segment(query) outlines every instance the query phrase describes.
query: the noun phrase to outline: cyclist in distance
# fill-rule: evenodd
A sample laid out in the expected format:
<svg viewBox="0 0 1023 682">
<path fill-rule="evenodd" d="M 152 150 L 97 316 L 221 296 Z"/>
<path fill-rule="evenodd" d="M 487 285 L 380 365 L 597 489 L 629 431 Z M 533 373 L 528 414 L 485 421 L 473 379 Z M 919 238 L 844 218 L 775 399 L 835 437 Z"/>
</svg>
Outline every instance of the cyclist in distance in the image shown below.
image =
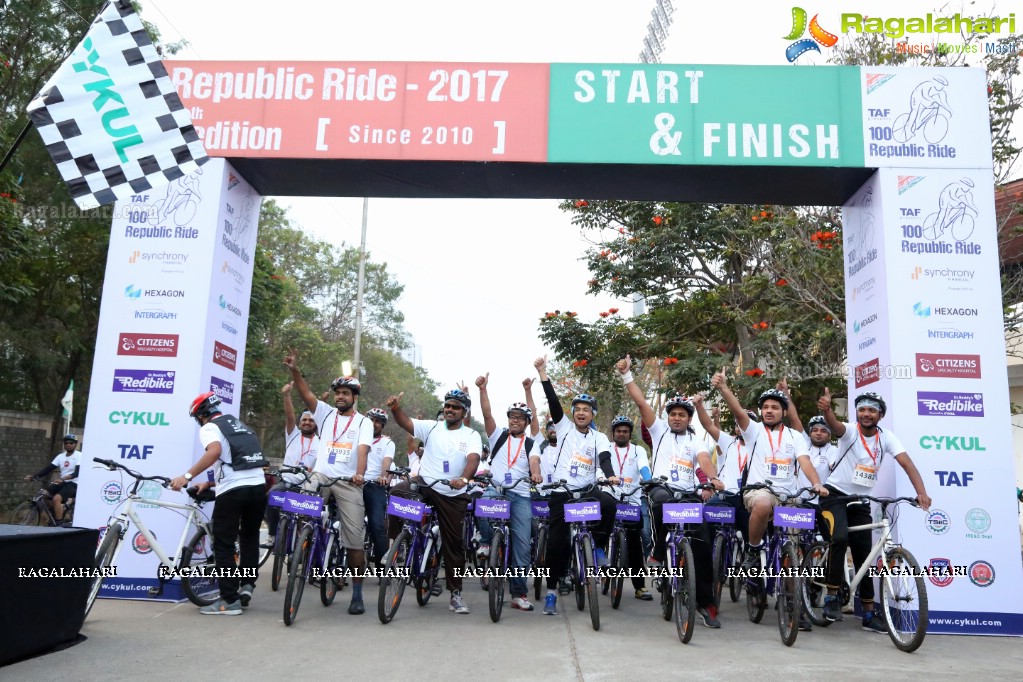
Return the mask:
<svg viewBox="0 0 1023 682">
<path fill-rule="evenodd" d="M 380 562 L 388 548 L 386 525 L 387 492 L 390 484 L 389 476 L 386 472 L 390 470 L 395 452 L 395 445 L 391 438 L 382 433 L 388 421 L 388 415 L 383 409 L 372 408 L 365 414 L 373 421 L 373 440 L 367 462 L 366 481 L 363 492 L 369 535 L 371 542 L 370 562 L 379 569 L 381 566 Z"/>
<path fill-rule="evenodd" d="M 650 480 L 651 473 L 647 451 L 642 447 L 631 442 L 634 428 L 634 422 L 626 416 L 616 416 L 611 423 L 614 459 L 613 465 L 623 486 L 634 486 L 641 480 Z M 641 570 L 645 569 L 641 528 L 643 521 L 626 525 L 627 566 L 632 572 L 632 584 L 635 591 L 635 598 L 646 601 L 652 601 L 653 597 L 646 588 L 646 582 Z M 643 507 L 642 491 L 638 487 L 626 502 Z"/>
<path fill-rule="evenodd" d="M 77 451 L 78 439 L 74 434 L 66 434 L 62 440 L 63 451 L 57 454 L 51 462 L 34 474 L 25 476 L 25 480 L 39 479 L 44 480 L 54 471 L 58 471 L 62 479 L 49 485 L 46 490 L 53 498 L 47 502 L 52 505 L 55 519 L 62 520 L 64 515 L 64 503 L 76 496 L 81 454 Z"/>
</svg>

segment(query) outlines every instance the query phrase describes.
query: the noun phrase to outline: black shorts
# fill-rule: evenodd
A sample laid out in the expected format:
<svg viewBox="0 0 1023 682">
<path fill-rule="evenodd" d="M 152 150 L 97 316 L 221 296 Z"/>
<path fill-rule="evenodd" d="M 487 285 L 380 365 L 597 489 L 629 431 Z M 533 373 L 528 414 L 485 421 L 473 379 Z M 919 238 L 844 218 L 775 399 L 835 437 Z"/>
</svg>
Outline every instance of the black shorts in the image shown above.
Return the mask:
<svg viewBox="0 0 1023 682">
<path fill-rule="evenodd" d="M 55 482 L 48 487 L 47 491 L 55 497 L 59 493 L 64 501 L 75 497 L 77 490 L 77 482 Z"/>
</svg>

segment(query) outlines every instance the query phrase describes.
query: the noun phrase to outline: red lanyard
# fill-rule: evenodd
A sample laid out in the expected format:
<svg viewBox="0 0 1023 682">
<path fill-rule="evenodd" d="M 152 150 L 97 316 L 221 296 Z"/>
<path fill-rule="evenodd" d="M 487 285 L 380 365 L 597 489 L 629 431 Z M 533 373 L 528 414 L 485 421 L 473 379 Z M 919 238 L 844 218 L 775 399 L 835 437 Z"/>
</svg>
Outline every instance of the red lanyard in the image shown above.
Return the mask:
<svg viewBox="0 0 1023 682">
<path fill-rule="evenodd" d="M 862 429 L 858 423 L 857 428 L 861 442 L 870 457 L 875 468 L 876 468 L 877 455 L 875 451 L 879 449 L 879 443 L 880 437 L 879 433 L 875 433 L 875 449 L 873 450 L 869 447 L 862 433 Z"/>
<path fill-rule="evenodd" d="M 376 445 L 384 436 L 380 436 L 373 441 L 372 445 Z"/>
<path fill-rule="evenodd" d="M 615 452 L 619 465 L 619 478 L 624 478 L 623 474 L 624 472 L 624 464 L 628 459 L 628 455 L 631 445 L 626 447 L 624 460 L 621 455 L 619 455 L 618 447 L 619 446 L 615 445 Z"/>
<path fill-rule="evenodd" d="M 738 456 L 739 465 L 739 469 L 740 473 L 744 471 L 746 464 L 748 460 L 749 456 L 743 457 L 742 449 L 742 444 L 738 441 L 736 441 Z"/>
<path fill-rule="evenodd" d="M 782 445 L 782 441 L 784 425 L 779 425 L 779 439 L 777 447 L 773 444 L 772 431 L 770 428 L 765 429 L 767 433 L 769 441 L 769 445 L 771 452 L 772 457 L 776 454 Z"/>
<path fill-rule="evenodd" d="M 507 448 L 506 459 L 509 472 L 512 470 L 520 455 L 526 437 L 523 435 L 520 440 L 514 459 L 511 456 L 511 438 L 507 438 Z"/>
<path fill-rule="evenodd" d="M 299 465 L 302 465 L 305 457 L 311 450 L 313 441 L 313 437 L 309 437 L 309 447 L 304 447 L 305 440 L 305 436 L 300 436 L 300 454 Z"/>
<path fill-rule="evenodd" d="M 338 418 L 340 413 L 336 411 L 335 415 L 335 419 L 333 427 L 333 441 L 337 442 L 336 441 L 337 433 L 336 425 L 337 427 Z M 355 414 L 353 413 L 348 422 L 342 431 L 342 435 L 343 434 L 347 433 L 349 426 L 350 428 L 351 423 L 354 418 Z"/>
</svg>

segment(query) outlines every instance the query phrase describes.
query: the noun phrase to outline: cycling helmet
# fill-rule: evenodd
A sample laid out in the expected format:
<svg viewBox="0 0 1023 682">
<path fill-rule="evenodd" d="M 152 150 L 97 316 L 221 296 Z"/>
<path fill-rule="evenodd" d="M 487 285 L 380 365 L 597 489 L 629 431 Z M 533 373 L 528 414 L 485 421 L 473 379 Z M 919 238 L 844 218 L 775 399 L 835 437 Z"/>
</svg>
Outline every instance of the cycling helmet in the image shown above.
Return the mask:
<svg viewBox="0 0 1023 682">
<path fill-rule="evenodd" d="M 590 394 L 582 393 L 583 394 L 578 394 L 573 397 L 571 403 L 573 411 L 577 403 L 584 403 L 589 405 L 595 414 L 597 411 L 597 399 Z"/>
<path fill-rule="evenodd" d="M 219 407 L 222 401 L 212 392 L 205 392 L 196 397 L 192 402 L 189 411 L 189 416 L 193 418 L 198 422 L 203 417 L 212 415 L 220 412 Z"/>
<path fill-rule="evenodd" d="M 632 420 L 626 416 L 620 415 L 615 417 L 612 421 L 610 426 L 612 431 L 618 426 L 625 425 L 629 427 L 630 431 L 634 430 L 634 424 Z"/>
<path fill-rule="evenodd" d="M 760 419 L 759 415 L 753 410 L 746 410 L 747 415 L 751 421 L 759 423 Z"/>
<path fill-rule="evenodd" d="M 521 402 L 517 402 L 510 405 L 507 410 L 507 415 L 510 416 L 512 411 L 519 411 L 524 413 L 527 422 L 532 421 L 532 412 L 526 404 Z"/>
<path fill-rule="evenodd" d="M 349 388 L 354 396 L 359 396 L 361 389 L 361 384 L 355 377 L 349 376 L 345 376 L 343 377 L 339 377 L 331 383 L 331 390 L 335 391 L 339 388 Z"/>
<path fill-rule="evenodd" d="M 829 434 L 831 432 L 831 428 L 828 425 L 824 417 L 820 415 L 816 415 L 818 416 L 811 417 L 807 424 L 807 432 L 811 431 L 814 426 L 821 426 L 828 430 Z"/>
<path fill-rule="evenodd" d="M 466 411 L 471 408 L 471 398 L 467 393 L 459 389 L 453 389 L 446 393 L 444 397 L 445 402 L 452 400 L 460 403 Z"/>
<path fill-rule="evenodd" d="M 62 440 L 63 443 L 69 442 L 73 442 L 77 443 L 79 438 L 75 435 L 70 433 L 64 436 Z"/>
<path fill-rule="evenodd" d="M 854 402 L 854 408 L 858 409 L 862 403 L 868 403 L 868 406 L 877 408 L 882 418 L 886 413 L 886 404 L 881 395 L 875 392 L 866 392 L 857 396 Z"/>
<path fill-rule="evenodd" d="M 665 413 L 670 413 L 671 409 L 677 407 L 682 407 L 687 411 L 690 417 L 694 416 L 695 408 L 693 403 L 682 395 L 676 395 L 666 401 L 664 407 Z"/>
<path fill-rule="evenodd" d="M 761 394 L 758 400 L 758 406 L 762 408 L 765 401 L 771 399 L 775 400 L 782 405 L 783 410 L 787 410 L 789 406 L 789 402 L 788 399 L 783 392 L 777 389 L 768 389 Z"/>
<path fill-rule="evenodd" d="M 373 408 L 368 410 L 366 414 L 367 417 L 374 420 L 379 420 L 386 424 L 388 420 L 388 416 L 386 412 L 379 408 Z"/>
</svg>

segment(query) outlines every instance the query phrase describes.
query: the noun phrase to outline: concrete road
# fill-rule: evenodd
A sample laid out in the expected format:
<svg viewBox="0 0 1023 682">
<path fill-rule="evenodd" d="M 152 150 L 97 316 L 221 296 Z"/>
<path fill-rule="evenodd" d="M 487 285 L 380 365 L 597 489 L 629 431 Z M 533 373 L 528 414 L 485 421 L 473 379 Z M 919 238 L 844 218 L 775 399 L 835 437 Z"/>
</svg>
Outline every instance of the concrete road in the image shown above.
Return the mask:
<svg viewBox="0 0 1023 682">
<path fill-rule="evenodd" d="M 915 654 L 901 653 L 886 637 L 862 631 L 853 615 L 838 624 L 799 635 L 794 647 L 786 648 L 779 641 L 775 612 L 770 608 L 759 626 L 747 621 L 744 599 L 722 606 L 720 631 L 698 626 L 689 645 L 679 643 L 674 624 L 661 620 L 657 602 L 639 602 L 627 590 L 620 610 L 612 610 L 608 598 L 601 597 L 601 631 L 593 632 L 587 611 L 577 611 L 573 598 L 560 597 L 557 617 L 506 609 L 498 625 L 489 619 L 485 594 L 475 584 L 465 591 L 473 613 L 459 616 L 448 610 L 447 595 L 420 608 L 409 589 L 394 620 L 385 627 L 376 617 L 377 580 L 366 580 L 366 615 L 347 615 L 350 588 L 339 593 L 333 606 L 322 607 L 316 589 L 306 589 L 296 624 L 286 628 L 282 622 L 283 591 L 268 592 L 268 580 L 262 580 L 249 609 L 239 617 L 200 616 L 192 604 L 99 600 L 81 632 L 89 639 L 62 652 L 48 654 L 0 669 L 0 679 L 23 680 L 100 678 L 105 680 L 180 679 L 200 673 L 206 679 L 358 678 L 448 680 L 472 676 L 492 680 L 617 680 L 635 678 L 671 680 L 694 674 L 709 680 L 904 679 L 961 680 L 966 676 L 987 680 L 1023 679 L 1023 642 L 1015 638 L 929 636 Z"/>
</svg>

